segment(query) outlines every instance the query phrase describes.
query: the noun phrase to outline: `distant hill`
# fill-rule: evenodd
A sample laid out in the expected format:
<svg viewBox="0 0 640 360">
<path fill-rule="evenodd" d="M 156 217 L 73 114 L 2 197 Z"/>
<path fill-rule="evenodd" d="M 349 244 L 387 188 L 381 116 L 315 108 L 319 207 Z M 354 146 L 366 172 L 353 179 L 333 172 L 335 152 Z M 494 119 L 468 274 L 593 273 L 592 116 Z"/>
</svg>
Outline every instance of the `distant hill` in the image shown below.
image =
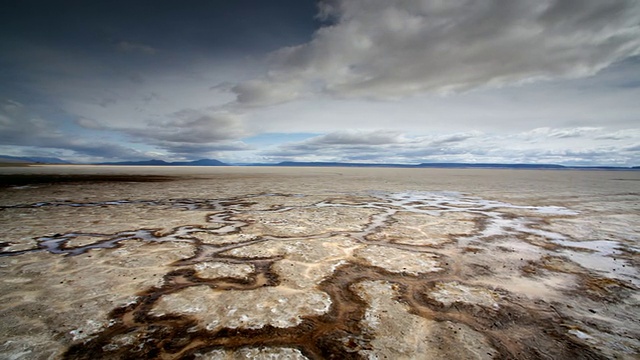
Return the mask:
<svg viewBox="0 0 640 360">
<path fill-rule="evenodd" d="M 52 164 L 70 164 L 71 162 L 58 158 L 52 157 L 20 157 L 14 156 L 0 155 L 0 162 L 21 163 L 29 163 Z"/>
<path fill-rule="evenodd" d="M 492 168 L 521 169 L 563 169 L 568 167 L 560 165 L 552 164 L 513 164 L 491 163 L 422 163 L 414 167 L 427 168 Z"/>
<path fill-rule="evenodd" d="M 109 162 L 99 163 L 96 165 L 123 165 L 144 166 L 160 166 L 169 165 L 171 164 L 162 160 L 157 160 L 153 159 L 155 160 L 133 161 L 113 162 Z"/>
<path fill-rule="evenodd" d="M 442 168 L 463 169 L 467 168 L 486 169 L 553 169 L 560 170 L 564 169 L 600 170 L 640 170 L 640 167 L 589 166 L 568 166 L 553 164 L 514 164 L 492 163 L 423 163 L 415 165 L 407 164 L 395 164 L 353 163 L 331 162 L 303 162 L 285 161 L 274 164 L 251 164 L 248 166 L 271 166 L 294 167 L 369 167 L 404 168 Z"/>
<path fill-rule="evenodd" d="M 283 166 L 306 167 L 396 167 L 394 168 L 403 167 L 415 167 L 415 165 L 396 164 L 374 163 L 352 163 L 330 162 L 300 162 L 286 161 L 275 164 L 256 164 L 256 166 Z"/>
<path fill-rule="evenodd" d="M 171 165 L 186 166 L 228 166 L 228 164 L 222 162 L 214 159 L 199 159 L 201 160 L 197 160 L 188 162 L 174 162 L 170 163 Z"/>
<path fill-rule="evenodd" d="M 564 169 L 579 170 L 640 170 L 640 166 L 627 167 L 605 166 L 569 166 L 553 164 L 516 164 L 494 163 L 432 163 L 410 164 L 376 163 L 356 163 L 334 162 L 306 162 L 285 161 L 277 163 L 264 163 L 236 164 L 242 166 L 270 166 L 293 167 L 355 167 L 378 168 L 441 168 L 462 169 L 466 168 L 487 169 L 555 169 L 560 170 Z M 97 163 L 96 165 L 139 166 L 228 166 L 230 165 L 215 159 L 202 159 L 191 161 L 183 161 L 169 162 L 162 160 L 154 159 L 152 160 L 112 162 Z M 59 158 L 51 157 L 23 157 L 0 155 L 0 163 L 6 164 L 3 166 L 25 166 L 31 164 L 73 164 L 70 162 Z"/>
<path fill-rule="evenodd" d="M 34 164 L 34 162 L 20 159 L 16 159 L 2 156 L 0 156 L 0 164 L 5 164 L 14 165 L 12 164 L 19 165 L 25 165 Z"/>
<path fill-rule="evenodd" d="M 269 166 L 289 166 L 312 167 L 382 167 L 405 168 L 482 168 L 533 169 L 562 169 L 567 167 L 561 165 L 547 164 L 510 164 L 488 163 L 423 163 L 415 165 L 409 164 L 394 164 L 386 163 L 382 164 L 370 163 L 352 163 L 330 162 L 298 162 L 286 161 L 275 164 L 269 164 Z"/>
<path fill-rule="evenodd" d="M 152 159 L 154 160 L 134 161 L 114 162 L 110 162 L 100 163 L 96 165 L 115 165 L 122 166 L 120 165 L 133 166 L 228 166 L 228 164 L 219 161 L 214 159 L 202 159 L 193 161 L 173 162 L 165 162 L 167 161 Z"/>
</svg>

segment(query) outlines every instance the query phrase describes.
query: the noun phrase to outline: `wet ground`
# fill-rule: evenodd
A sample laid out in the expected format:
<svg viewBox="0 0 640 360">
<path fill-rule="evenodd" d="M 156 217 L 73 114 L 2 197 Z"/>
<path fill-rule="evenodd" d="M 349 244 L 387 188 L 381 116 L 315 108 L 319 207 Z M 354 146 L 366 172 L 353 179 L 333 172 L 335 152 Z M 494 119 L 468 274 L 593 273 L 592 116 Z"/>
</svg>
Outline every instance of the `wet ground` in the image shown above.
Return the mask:
<svg viewBox="0 0 640 360">
<path fill-rule="evenodd" d="M 636 359 L 640 354 L 640 230 L 640 172 L 522 171 L 489 170 L 206 168 L 31 167 L 2 169 L 0 201 L 0 357 L 10 359 L 233 359 L 237 358 L 504 359 Z"/>
</svg>

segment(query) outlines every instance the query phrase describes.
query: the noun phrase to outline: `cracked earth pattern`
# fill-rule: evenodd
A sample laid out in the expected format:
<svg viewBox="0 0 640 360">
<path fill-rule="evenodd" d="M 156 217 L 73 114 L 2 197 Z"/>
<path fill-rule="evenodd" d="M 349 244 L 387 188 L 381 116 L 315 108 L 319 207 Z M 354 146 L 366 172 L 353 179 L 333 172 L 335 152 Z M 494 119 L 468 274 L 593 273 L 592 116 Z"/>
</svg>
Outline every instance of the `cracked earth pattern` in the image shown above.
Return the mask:
<svg viewBox="0 0 640 360">
<path fill-rule="evenodd" d="M 638 358 L 640 350 L 638 246 L 633 229 L 618 236 L 592 238 L 580 211 L 557 205 L 518 205 L 453 191 L 364 191 L 357 193 L 312 194 L 290 193 L 255 193 L 223 198 L 112 199 L 104 201 L 54 201 L 5 204 L 0 207 L 0 218 L 5 227 L 0 251 L 1 293 L 0 357 L 10 359 L 202 359 L 271 358 L 399 359 L 403 358 L 498 359 L 561 359 Z M 634 228 L 634 216 L 616 219 Z"/>
</svg>

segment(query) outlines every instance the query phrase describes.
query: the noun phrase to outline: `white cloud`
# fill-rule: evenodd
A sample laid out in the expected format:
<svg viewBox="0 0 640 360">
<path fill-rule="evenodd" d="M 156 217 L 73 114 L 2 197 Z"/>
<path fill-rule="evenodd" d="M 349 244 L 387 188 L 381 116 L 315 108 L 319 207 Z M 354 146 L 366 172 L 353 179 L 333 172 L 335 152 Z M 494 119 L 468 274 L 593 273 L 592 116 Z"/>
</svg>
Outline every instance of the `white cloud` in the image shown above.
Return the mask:
<svg viewBox="0 0 640 360">
<path fill-rule="evenodd" d="M 549 0 L 540 1 L 520 0 L 457 0 L 453 1 L 413 0 L 336 0 L 321 2 L 321 15 L 333 17 L 334 22 L 317 31 L 312 41 L 302 45 L 281 49 L 272 55 L 272 69 L 265 77 L 240 84 L 233 88 L 239 102 L 248 105 L 262 105 L 287 101 L 306 94 L 321 92 L 344 98 L 362 97 L 367 98 L 396 99 L 424 92 L 448 93 L 488 86 L 497 86 L 560 77 L 581 77 L 594 74 L 615 62 L 637 54 L 640 50 L 640 27 L 637 20 L 640 16 L 640 2 L 633 0 Z"/>
<path fill-rule="evenodd" d="M 536 140 L 552 138 L 557 138 L 561 139 L 589 137 L 589 135 L 597 134 L 601 134 L 604 128 L 600 127 L 586 127 L 564 128 L 560 128 L 540 127 L 542 128 L 537 128 L 530 131 L 518 134 L 528 140 Z"/>
<path fill-rule="evenodd" d="M 539 128 L 519 133 L 509 134 L 484 133 L 475 131 L 414 137 L 398 133 L 387 141 L 367 141 L 368 138 L 375 139 L 381 132 L 335 133 L 318 136 L 302 141 L 284 144 L 261 153 L 268 161 L 328 161 L 396 163 L 445 162 L 545 163 L 554 163 L 570 165 L 609 164 L 628 166 L 637 164 L 640 160 L 636 137 L 613 144 L 603 144 L 599 137 L 606 133 L 605 129 L 588 128 Z M 640 129 L 627 129 L 628 133 L 637 133 Z"/>
</svg>

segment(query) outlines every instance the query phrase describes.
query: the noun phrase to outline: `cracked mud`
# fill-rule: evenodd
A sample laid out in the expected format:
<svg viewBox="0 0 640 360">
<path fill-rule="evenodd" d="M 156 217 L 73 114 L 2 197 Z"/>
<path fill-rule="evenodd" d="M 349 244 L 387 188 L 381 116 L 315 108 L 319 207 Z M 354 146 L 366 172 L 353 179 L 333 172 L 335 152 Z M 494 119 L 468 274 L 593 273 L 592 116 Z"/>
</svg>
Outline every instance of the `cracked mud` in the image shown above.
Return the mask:
<svg viewBox="0 0 640 360">
<path fill-rule="evenodd" d="M 544 194 L 500 194 L 500 184 L 473 192 L 470 184 L 439 189 L 428 181 L 421 187 L 410 181 L 391 186 L 353 170 L 339 169 L 352 172 L 347 180 L 325 169 L 314 175 L 320 181 L 342 181 L 342 187 L 324 186 L 305 176 L 292 174 L 283 186 L 280 174 L 228 174 L 226 186 L 216 185 L 225 175 L 193 178 L 163 178 L 163 182 L 112 182 L 95 178 L 76 182 L 67 174 L 64 183 L 37 182 L 3 187 L 0 208 L 0 273 L 0 357 L 14 359 L 232 359 L 236 358 L 335 359 L 381 359 L 422 358 L 478 359 L 637 358 L 640 354 L 638 243 L 640 194 L 596 188 L 588 199 L 567 189 Z"/>
</svg>

